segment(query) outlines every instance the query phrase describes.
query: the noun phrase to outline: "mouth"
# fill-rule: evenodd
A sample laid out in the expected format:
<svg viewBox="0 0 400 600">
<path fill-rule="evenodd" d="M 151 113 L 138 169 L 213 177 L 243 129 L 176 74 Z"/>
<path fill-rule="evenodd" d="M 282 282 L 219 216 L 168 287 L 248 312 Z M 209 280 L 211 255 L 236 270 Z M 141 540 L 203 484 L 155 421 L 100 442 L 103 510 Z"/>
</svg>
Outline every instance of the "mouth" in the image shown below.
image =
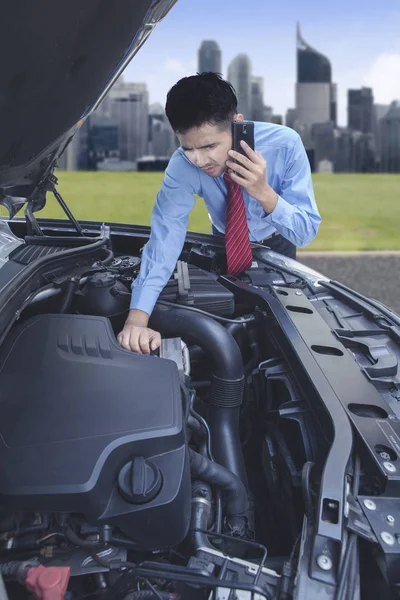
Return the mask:
<svg viewBox="0 0 400 600">
<path fill-rule="evenodd" d="M 205 168 L 202 170 L 208 174 L 211 174 L 215 171 L 216 167 L 212 166 L 211 167 Z"/>
</svg>

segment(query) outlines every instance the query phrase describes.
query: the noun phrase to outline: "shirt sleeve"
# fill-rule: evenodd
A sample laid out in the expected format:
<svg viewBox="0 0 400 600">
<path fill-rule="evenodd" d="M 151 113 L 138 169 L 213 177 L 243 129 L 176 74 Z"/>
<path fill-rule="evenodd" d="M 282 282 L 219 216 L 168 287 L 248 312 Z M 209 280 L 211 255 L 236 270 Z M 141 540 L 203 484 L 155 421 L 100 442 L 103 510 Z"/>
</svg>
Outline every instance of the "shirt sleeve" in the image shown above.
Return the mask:
<svg viewBox="0 0 400 600">
<path fill-rule="evenodd" d="M 182 250 L 185 240 L 188 222 L 188 217 L 195 204 L 194 194 L 200 193 L 200 178 L 195 167 L 177 150 L 172 157 L 165 173 L 161 188 L 157 195 L 151 218 L 151 234 L 149 240 L 143 249 L 140 272 L 137 278 L 132 285 L 131 309 L 139 309 L 150 315 L 159 295 L 171 276 Z"/>
<path fill-rule="evenodd" d="M 303 247 L 310 243 L 316 236 L 321 220 L 315 200 L 309 161 L 300 137 L 298 136 L 292 148 L 288 150 L 285 169 L 277 204 L 273 212 L 264 217 L 267 222 L 275 227 L 278 232 L 298 247 Z"/>
</svg>

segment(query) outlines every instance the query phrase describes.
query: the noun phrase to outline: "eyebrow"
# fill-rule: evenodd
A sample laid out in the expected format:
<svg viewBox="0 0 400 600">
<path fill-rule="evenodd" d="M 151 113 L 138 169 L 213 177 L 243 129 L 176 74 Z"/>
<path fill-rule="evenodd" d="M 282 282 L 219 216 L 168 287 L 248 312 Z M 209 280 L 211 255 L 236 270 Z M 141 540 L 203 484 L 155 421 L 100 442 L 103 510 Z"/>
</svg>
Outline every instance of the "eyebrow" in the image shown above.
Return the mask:
<svg viewBox="0 0 400 600">
<path fill-rule="evenodd" d="M 210 143 L 200 146 L 199 149 L 203 149 L 216 144 L 219 142 L 213 142 L 211 143 Z M 193 148 L 189 148 L 182 145 L 182 149 L 185 150 L 190 150 Z"/>
</svg>

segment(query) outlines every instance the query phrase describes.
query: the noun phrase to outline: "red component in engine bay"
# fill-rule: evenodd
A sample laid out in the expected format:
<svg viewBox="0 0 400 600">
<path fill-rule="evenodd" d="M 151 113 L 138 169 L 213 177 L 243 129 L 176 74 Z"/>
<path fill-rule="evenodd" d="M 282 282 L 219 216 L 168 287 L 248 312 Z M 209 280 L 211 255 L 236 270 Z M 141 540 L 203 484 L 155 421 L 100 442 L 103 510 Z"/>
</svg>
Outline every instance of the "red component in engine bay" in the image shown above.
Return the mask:
<svg viewBox="0 0 400 600">
<path fill-rule="evenodd" d="M 63 600 L 67 589 L 70 576 L 70 567 L 45 567 L 41 564 L 39 567 L 31 568 L 27 571 L 27 575 L 25 581 L 25 585 L 28 590 L 34 593 L 38 600 Z"/>
</svg>

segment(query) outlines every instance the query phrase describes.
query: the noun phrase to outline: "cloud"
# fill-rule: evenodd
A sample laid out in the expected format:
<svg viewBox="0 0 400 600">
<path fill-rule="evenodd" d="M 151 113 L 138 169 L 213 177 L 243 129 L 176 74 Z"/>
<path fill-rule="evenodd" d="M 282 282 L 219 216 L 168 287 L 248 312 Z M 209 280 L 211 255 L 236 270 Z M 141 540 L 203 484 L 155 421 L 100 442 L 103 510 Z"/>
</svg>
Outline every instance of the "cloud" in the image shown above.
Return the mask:
<svg viewBox="0 0 400 600">
<path fill-rule="evenodd" d="M 192 60 L 184 62 L 184 61 L 174 58 L 168 58 L 162 63 L 161 68 L 165 73 L 170 74 L 181 76 L 181 77 L 194 74 L 196 69 L 196 61 Z"/>
<path fill-rule="evenodd" d="M 373 89 L 375 102 L 384 104 L 388 104 L 397 99 L 400 99 L 400 54 L 381 53 L 373 62 L 364 78 L 364 85 L 371 87 Z"/>
<path fill-rule="evenodd" d="M 150 100 L 151 103 L 156 102 L 164 103 L 167 92 L 181 78 L 195 74 L 196 70 L 196 61 L 194 60 L 185 62 L 174 58 L 169 58 L 164 61 L 156 68 L 151 71 L 146 77 L 146 82 L 149 90 Z"/>
<path fill-rule="evenodd" d="M 170 72 L 174 72 L 181 71 L 185 69 L 185 66 L 182 61 L 177 59 L 171 58 L 169 58 L 164 62 L 163 67 L 166 71 Z"/>
<path fill-rule="evenodd" d="M 347 126 L 347 108 L 348 99 L 347 95 L 348 89 L 358 89 L 362 86 L 373 88 L 374 102 L 378 104 L 389 104 L 394 100 L 400 99 L 400 54 L 390 53 L 386 52 L 380 54 L 368 64 L 354 68 L 349 68 L 335 73 L 334 80 L 338 85 L 338 122 L 340 126 Z"/>
</svg>

